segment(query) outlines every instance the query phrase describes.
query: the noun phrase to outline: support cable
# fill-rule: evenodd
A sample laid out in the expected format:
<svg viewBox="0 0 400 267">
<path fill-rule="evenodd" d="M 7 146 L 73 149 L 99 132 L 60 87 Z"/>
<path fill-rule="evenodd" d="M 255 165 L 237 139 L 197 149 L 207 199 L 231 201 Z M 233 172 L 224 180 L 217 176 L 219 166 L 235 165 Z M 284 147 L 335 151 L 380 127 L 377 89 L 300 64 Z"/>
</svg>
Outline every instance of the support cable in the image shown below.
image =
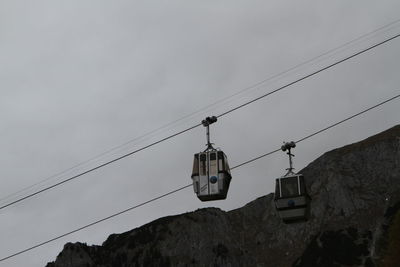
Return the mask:
<svg viewBox="0 0 400 267">
<path fill-rule="evenodd" d="M 383 105 L 400 97 L 400 94 L 397 95 L 379 103 L 362 111 L 355 114 L 335 123 L 322 129 L 308 135 L 296 141 L 295 142 L 295 143 L 299 143 L 308 139 L 312 137 L 328 130 L 336 126 L 354 118 L 363 114 L 371 110 Z M 246 165 L 252 162 L 275 153 L 282 150 L 280 149 L 282 148 L 278 148 L 274 150 L 265 154 L 263 154 L 254 158 L 237 165 L 229 169 L 231 169 L 232 170 L 241 166 Z"/>
<path fill-rule="evenodd" d="M 191 127 L 176 133 L 157 141 L 138 149 L 123 155 L 119 157 L 102 164 L 90 169 L 69 178 L 47 187 L 23 197 L 9 203 L 0 207 L 0 210 L 27 199 L 39 194 L 56 187 L 75 179 L 89 173 L 115 162 L 146 149 L 165 141 L 179 135 L 189 131 L 203 124 L 200 123 Z"/>
<path fill-rule="evenodd" d="M 302 77 L 279 88 L 258 97 L 238 106 L 227 111 L 217 116 L 218 118 L 228 114 L 238 109 L 242 108 L 259 100 L 284 89 L 299 82 L 309 78 L 315 75 L 331 68 L 339 64 L 349 60 L 355 57 L 373 49 L 397 38 L 400 36 L 400 34 L 398 34 L 378 43 L 360 51 L 349 56 L 343 59 L 337 61 L 312 73 Z"/>
</svg>

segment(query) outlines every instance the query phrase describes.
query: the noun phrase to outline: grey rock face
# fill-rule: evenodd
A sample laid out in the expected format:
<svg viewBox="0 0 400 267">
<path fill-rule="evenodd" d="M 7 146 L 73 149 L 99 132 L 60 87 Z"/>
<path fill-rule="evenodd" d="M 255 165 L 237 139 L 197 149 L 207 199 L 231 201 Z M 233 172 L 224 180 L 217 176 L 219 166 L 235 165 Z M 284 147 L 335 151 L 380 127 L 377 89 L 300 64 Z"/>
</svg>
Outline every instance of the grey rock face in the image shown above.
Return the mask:
<svg viewBox="0 0 400 267">
<path fill-rule="evenodd" d="M 67 244 L 54 262 L 48 264 L 47 267 L 136 266 L 320 266 L 374 266 L 383 260 L 389 227 L 395 215 L 399 213 L 400 208 L 400 126 L 396 126 L 384 132 L 360 142 L 327 152 L 300 172 L 305 176 L 307 189 L 312 199 L 309 221 L 289 224 L 283 224 L 275 210 L 272 194 L 257 199 L 241 208 L 227 212 L 212 208 L 203 209 L 176 216 L 166 217 L 125 233 L 112 235 L 100 246 L 87 246 L 81 243 Z"/>
</svg>

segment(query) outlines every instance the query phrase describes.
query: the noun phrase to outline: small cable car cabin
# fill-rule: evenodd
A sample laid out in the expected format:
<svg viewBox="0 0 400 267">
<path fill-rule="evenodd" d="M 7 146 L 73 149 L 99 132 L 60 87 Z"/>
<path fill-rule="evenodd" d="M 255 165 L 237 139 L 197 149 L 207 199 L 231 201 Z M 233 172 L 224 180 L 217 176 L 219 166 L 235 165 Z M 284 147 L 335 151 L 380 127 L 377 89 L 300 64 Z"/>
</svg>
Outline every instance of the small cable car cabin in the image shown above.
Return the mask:
<svg viewBox="0 0 400 267">
<path fill-rule="evenodd" d="M 302 220 L 306 220 L 308 216 L 308 212 L 309 198 L 306 191 L 304 181 L 303 175 L 299 174 L 295 174 L 276 179 L 275 202 L 276 208 L 281 218 L 285 223 L 290 222 Z"/>
<path fill-rule="evenodd" d="M 206 201 L 226 199 L 231 179 L 230 171 L 226 156 L 223 151 L 215 150 L 211 150 L 203 152 L 194 155 L 194 159 L 192 177 L 194 191 L 199 199 L 202 201 Z"/>
<path fill-rule="evenodd" d="M 290 149 L 295 147 L 295 142 L 285 143 L 285 145 L 281 147 L 283 151 L 288 150 L 290 165 L 288 173 L 282 177 L 276 179 L 275 200 L 275 205 L 278 212 L 283 222 L 288 223 L 298 221 L 307 220 L 309 211 L 309 201 L 310 199 L 307 193 L 304 178 L 304 176 L 300 174 L 296 174 L 291 170 L 293 170 L 292 163 L 292 157 L 295 156 L 291 154 Z"/>
<path fill-rule="evenodd" d="M 192 179 L 194 192 L 201 201 L 206 201 L 226 199 L 231 179 L 231 174 L 227 158 L 223 151 L 214 148 L 210 142 L 209 125 L 217 121 L 217 119 L 215 116 L 207 118 L 201 122 L 207 129 L 207 148 L 204 152 L 196 153 L 194 156 L 193 169 L 191 177 Z"/>
</svg>

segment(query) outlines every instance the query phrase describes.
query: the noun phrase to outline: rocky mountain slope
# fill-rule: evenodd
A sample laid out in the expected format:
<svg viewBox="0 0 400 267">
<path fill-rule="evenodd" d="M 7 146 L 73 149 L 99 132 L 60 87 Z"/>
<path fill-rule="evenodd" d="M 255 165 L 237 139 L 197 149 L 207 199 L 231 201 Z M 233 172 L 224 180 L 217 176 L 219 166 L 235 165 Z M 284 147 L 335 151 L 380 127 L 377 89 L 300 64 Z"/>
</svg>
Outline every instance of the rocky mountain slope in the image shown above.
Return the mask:
<svg viewBox="0 0 400 267">
<path fill-rule="evenodd" d="M 48 263 L 46 267 L 71 267 L 162 266 L 324 266 L 399 266 L 400 255 L 400 125 L 395 127 L 360 142 L 327 152 L 301 171 L 306 178 L 307 189 L 312 199 L 310 219 L 306 222 L 290 224 L 283 224 L 276 213 L 272 194 L 257 199 L 241 208 L 227 212 L 213 208 L 203 209 L 180 215 L 162 218 L 138 228 L 121 234 L 113 234 L 100 246 L 90 246 L 80 243 L 67 243 L 55 262 Z"/>
</svg>

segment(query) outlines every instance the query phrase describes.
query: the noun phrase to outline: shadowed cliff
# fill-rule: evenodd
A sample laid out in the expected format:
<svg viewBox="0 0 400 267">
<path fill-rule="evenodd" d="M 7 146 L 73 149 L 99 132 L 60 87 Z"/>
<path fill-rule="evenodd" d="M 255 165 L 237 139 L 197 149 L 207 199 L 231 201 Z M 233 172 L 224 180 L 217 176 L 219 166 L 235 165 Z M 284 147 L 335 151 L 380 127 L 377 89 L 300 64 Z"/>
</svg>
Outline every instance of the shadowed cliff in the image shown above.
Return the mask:
<svg viewBox="0 0 400 267">
<path fill-rule="evenodd" d="M 359 142 L 326 153 L 311 163 L 300 172 L 305 176 L 307 189 L 312 199 L 310 218 L 305 223 L 283 224 L 275 210 L 272 194 L 257 199 L 241 208 L 227 212 L 214 208 L 207 208 L 180 215 L 162 218 L 130 231 L 120 234 L 113 234 L 100 246 L 88 246 L 82 243 L 66 244 L 54 263 L 48 263 L 46 267 L 74 267 L 159 266 L 325 266 L 396 266 L 400 259 L 400 126 L 396 126 L 388 130 Z"/>
</svg>

